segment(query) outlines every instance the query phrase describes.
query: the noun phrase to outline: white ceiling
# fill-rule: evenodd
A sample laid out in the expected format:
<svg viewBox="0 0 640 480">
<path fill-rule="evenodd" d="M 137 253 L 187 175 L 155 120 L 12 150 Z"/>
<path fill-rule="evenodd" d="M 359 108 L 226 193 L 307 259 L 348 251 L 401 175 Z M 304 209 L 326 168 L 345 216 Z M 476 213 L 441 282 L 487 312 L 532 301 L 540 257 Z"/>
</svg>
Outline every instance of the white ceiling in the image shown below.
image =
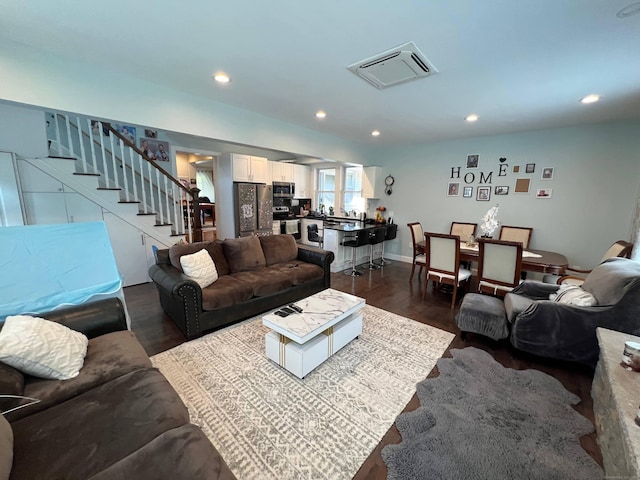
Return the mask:
<svg viewBox="0 0 640 480">
<path fill-rule="evenodd" d="M 25 1 L 0 0 L 0 37 L 20 42 L 53 54 L 88 63 L 105 62 L 126 74 L 364 144 L 392 145 L 513 132 L 640 117 L 640 15 L 617 19 L 615 13 L 635 0 L 443 0 L 439 1 L 365 0 L 307 2 L 298 0 L 172 1 L 138 2 L 115 0 L 105 2 L 33 0 Z M 440 74 L 379 91 L 349 71 L 346 66 L 412 40 Z M 210 76 L 219 70 L 230 74 L 232 83 L 218 86 Z M 590 92 L 602 95 L 600 103 L 581 105 L 579 99 Z M 476 112 L 481 119 L 473 125 L 463 121 L 465 115 Z M 328 112 L 323 122 L 313 117 L 318 108 Z M 375 128 L 382 132 L 376 139 L 369 135 Z"/>
</svg>

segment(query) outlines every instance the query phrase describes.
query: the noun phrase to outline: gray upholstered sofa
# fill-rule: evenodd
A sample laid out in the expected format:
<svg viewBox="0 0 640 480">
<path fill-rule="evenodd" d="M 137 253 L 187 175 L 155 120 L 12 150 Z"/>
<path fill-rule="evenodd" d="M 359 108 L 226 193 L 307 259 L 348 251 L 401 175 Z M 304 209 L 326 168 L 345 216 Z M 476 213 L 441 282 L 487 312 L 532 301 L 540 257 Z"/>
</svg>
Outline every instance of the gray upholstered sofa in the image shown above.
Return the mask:
<svg viewBox="0 0 640 480">
<path fill-rule="evenodd" d="M 549 300 L 549 295 L 556 292 L 560 286 L 541 282 L 525 281 L 505 296 L 504 302 L 508 321 L 511 325 L 510 340 L 515 348 L 541 356 L 577 362 L 593 366 L 597 363 L 599 349 L 596 334 L 596 326 L 640 336 L 640 262 L 622 258 L 612 258 L 595 267 L 587 277 L 582 285 L 583 290 L 595 296 L 596 306 L 580 306 L 559 303 Z"/>
<path fill-rule="evenodd" d="M 33 397 L 40 402 L 0 416 L 0 479 L 90 479 L 95 480 L 120 479 L 234 479 L 233 475 L 217 451 L 197 426 L 190 424 L 187 409 L 173 388 L 159 371 L 153 367 L 143 348 L 126 326 L 124 310 L 118 299 L 106 299 L 38 316 L 58 322 L 83 333 L 90 339 L 81 374 L 69 380 L 46 380 L 26 375 L 10 366 L 0 362 L 0 394 Z M 0 397 L 0 410 L 6 411 L 25 401 Z"/>
<path fill-rule="evenodd" d="M 172 246 L 170 249 L 158 250 L 156 254 L 156 264 L 150 267 L 149 274 L 156 286 L 163 309 L 189 339 L 197 337 L 208 331 L 261 313 L 308 296 L 330 287 L 330 265 L 334 258 L 333 252 L 297 244 L 292 235 L 274 235 L 260 237 L 254 236 Z M 192 254 L 206 248 L 213 260 L 219 276 L 218 280 L 204 288 L 184 273 L 180 261 L 181 256 Z"/>
</svg>

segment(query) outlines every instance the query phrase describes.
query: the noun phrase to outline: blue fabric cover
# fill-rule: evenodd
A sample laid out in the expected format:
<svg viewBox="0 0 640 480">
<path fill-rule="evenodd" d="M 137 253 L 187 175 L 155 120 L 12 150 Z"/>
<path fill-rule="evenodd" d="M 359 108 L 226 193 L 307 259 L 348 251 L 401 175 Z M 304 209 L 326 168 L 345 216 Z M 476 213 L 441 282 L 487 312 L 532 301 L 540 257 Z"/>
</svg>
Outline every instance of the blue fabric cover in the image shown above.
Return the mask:
<svg viewBox="0 0 640 480">
<path fill-rule="evenodd" d="M 0 228 L 0 323 L 9 315 L 22 314 L 35 314 L 56 309 L 62 306 L 83 303 L 97 295 L 113 295 L 121 289 L 122 281 L 117 268 L 110 240 L 104 222 L 84 222 L 72 224 L 36 225 Z"/>
</svg>

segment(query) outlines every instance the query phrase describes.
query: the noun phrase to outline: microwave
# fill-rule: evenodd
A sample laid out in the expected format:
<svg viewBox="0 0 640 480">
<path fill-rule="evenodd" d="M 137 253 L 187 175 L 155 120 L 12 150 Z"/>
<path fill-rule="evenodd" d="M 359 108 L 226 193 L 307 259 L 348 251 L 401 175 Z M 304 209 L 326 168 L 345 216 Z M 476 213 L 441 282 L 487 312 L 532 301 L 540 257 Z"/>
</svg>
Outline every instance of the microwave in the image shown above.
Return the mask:
<svg viewBox="0 0 640 480">
<path fill-rule="evenodd" d="M 293 198 L 295 193 L 295 184 L 287 182 L 272 182 L 273 192 L 273 198 Z"/>
</svg>

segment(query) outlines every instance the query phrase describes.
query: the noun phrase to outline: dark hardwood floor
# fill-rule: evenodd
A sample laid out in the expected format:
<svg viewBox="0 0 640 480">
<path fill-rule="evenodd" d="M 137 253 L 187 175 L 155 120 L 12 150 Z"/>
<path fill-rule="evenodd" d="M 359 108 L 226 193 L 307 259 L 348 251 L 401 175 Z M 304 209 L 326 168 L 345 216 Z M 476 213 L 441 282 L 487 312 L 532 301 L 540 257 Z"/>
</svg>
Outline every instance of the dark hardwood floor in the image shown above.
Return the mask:
<svg viewBox="0 0 640 480">
<path fill-rule="evenodd" d="M 507 341 L 496 342 L 468 333 L 465 341 L 461 340 L 455 321 L 456 309 L 450 309 L 450 296 L 443 292 L 429 288 L 425 300 L 422 300 L 422 283 L 415 274 L 413 282 L 409 283 L 410 265 L 402 262 L 394 262 L 383 269 L 373 271 L 363 270 L 363 275 L 355 278 L 339 273 L 332 274 L 332 288 L 365 298 L 368 304 L 456 334 L 455 338 L 443 356 L 450 356 L 450 350 L 472 346 L 485 350 L 506 367 L 517 369 L 537 369 L 557 378 L 567 389 L 579 397 L 581 401 L 573 408 L 593 422 L 594 418 L 591 391 L 593 371 L 584 366 L 540 358 L 514 350 Z M 132 329 L 150 356 L 173 347 L 185 341 L 180 331 L 162 311 L 154 285 L 150 283 L 125 288 L 127 306 L 132 320 Z M 380 454 L 381 449 L 388 444 L 401 442 L 401 438 L 394 424 L 362 466 L 354 478 L 358 480 L 386 479 L 387 471 Z M 602 460 L 595 433 L 581 437 L 581 445 L 601 466 Z M 411 411 L 420 405 L 415 394 L 403 411 Z M 437 368 L 430 373 L 429 377 L 438 376 Z"/>
</svg>

